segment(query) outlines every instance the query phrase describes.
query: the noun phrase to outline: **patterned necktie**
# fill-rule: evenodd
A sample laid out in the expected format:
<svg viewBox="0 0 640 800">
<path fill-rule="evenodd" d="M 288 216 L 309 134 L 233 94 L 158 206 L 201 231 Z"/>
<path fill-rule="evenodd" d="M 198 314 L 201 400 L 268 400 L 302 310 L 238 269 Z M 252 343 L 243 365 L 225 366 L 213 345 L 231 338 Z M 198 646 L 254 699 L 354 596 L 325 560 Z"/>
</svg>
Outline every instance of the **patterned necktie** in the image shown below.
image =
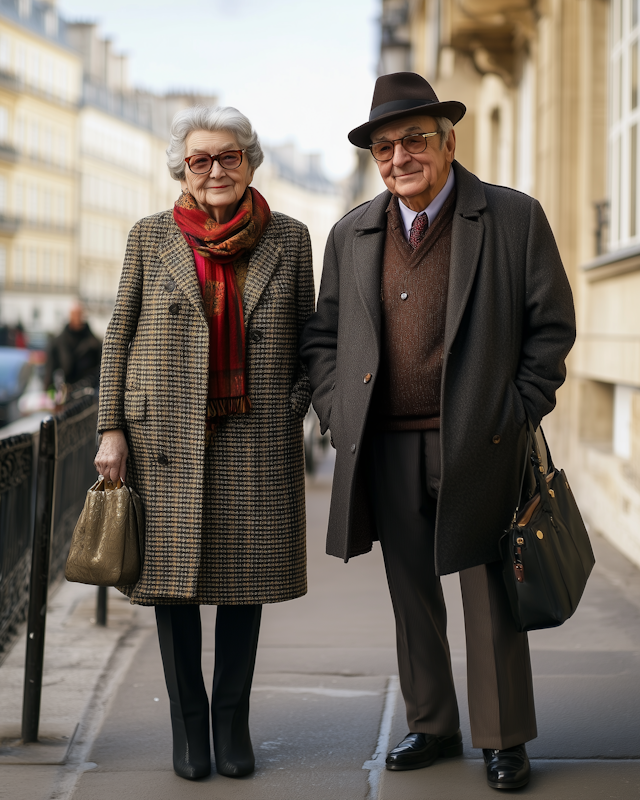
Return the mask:
<svg viewBox="0 0 640 800">
<path fill-rule="evenodd" d="M 429 221 L 426 213 L 421 213 L 414 218 L 414 221 L 410 231 L 409 242 L 410 246 L 415 250 L 421 242 L 429 225 Z"/>
</svg>

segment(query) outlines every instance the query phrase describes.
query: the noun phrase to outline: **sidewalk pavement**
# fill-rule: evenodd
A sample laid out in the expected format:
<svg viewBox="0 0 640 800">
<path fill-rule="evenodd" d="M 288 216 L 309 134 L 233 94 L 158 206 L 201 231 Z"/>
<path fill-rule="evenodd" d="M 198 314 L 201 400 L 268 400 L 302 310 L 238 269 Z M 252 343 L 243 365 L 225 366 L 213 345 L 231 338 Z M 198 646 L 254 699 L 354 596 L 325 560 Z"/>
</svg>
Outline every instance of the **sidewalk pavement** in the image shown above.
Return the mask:
<svg viewBox="0 0 640 800">
<path fill-rule="evenodd" d="M 54 598 L 48 621 L 42 734 L 53 739 L 73 735 L 76 723 L 80 723 L 63 765 L 22 765 L 5 763 L 21 749 L 0 748 L 0 798 L 8 800 L 126 800 L 198 800 L 459 800 L 497 797 L 486 784 L 481 752 L 471 748 L 466 706 L 464 632 L 458 580 L 454 575 L 443 580 L 450 614 L 450 640 L 466 750 L 462 758 L 438 761 L 430 769 L 396 773 L 384 771 L 385 752 L 407 733 L 396 675 L 394 624 L 379 547 L 345 565 L 323 553 L 329 501 L 329 483 L 322 475 L 308 485 L 309 595 L 293 602 L 265 607 L 252 700 L 251 727 L 257 762 L 256 774 L 237 781 L 214 774 L 201 782 L 185 782 L 172 772 L 169 712 L 156 636 L 153 609 L 132 606 L 110 589 L 110 621 L 107 630 L 92 626 L 95 589 L 65 585 Z M 530 785 L 518 794 L 548 800 L 625 800 L 640 797 L 640 726 L 638 722 L 640 659 L 640 571 L 599 536 L 592 536 L 598 562 L 577 615 L 560 629 L 530 634 L 540 737 L 528 746 L 534 774 Z M 0 670 L 0 734 L 5 741 L 18 731 L 24 640 L 20 640 Z M 212 681 L 214 608 L 204 608 L 204 665 L 207 684 Z"/>
</svg>

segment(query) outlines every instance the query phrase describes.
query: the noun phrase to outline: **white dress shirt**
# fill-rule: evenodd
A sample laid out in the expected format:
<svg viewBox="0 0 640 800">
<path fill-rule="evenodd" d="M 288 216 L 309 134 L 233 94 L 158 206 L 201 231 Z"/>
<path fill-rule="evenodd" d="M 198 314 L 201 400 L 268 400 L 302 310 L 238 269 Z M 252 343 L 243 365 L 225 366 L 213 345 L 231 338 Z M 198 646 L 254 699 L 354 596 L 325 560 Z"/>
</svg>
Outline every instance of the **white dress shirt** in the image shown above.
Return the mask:
<svg viewBox="0 0 640 800">
<path fill-rule="evenodd" d="M 417 212 L 410 209 L 400 200 L 399 206 L 404 228 L 405 236 L 408 240 L 410 235 L 410 231 L 416 216 L 422 213 L 426 213 L 430 226 L 435 219 L 454 187 L 455 181 L 454 170 L 450 167 L 449 174 L 446 182 L 441 190 L 427 207 L 421 211 Z"/>
</svg>

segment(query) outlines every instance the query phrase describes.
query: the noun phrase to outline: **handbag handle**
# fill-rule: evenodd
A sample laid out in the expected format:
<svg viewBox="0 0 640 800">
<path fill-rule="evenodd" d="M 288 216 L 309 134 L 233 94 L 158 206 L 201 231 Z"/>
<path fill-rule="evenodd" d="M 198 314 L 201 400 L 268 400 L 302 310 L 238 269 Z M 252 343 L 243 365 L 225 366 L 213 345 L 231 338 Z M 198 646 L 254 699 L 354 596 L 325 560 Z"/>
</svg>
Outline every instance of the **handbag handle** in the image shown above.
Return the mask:
<svg viewBox="0 0 640 800">
<path fill-rule="evenodd" d="M 92 488 L 93 490 L 100 491 L 111 491 L 114 489 L 120 489 L 125 484 L 119 476 L 115 484 L 107 479 L 102 475 L 98 475 L 98 479 L 96 483 Z"/>
</svg>

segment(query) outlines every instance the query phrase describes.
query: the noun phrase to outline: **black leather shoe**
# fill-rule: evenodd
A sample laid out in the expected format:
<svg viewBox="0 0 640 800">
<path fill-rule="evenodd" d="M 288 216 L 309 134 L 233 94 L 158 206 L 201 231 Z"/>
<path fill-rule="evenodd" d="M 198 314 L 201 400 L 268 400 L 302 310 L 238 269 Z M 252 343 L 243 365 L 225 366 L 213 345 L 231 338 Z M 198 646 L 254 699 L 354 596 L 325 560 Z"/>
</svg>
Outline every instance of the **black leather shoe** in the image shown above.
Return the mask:
<svg viewBox="0 0 640 800">
<path fill-rule="evenodd" d="M 393 749 L 389 753 L 386 759 L 386 770 L 408 770 L 428 767 L 439 757 L 452 757 L 462 755 L 463 749 L 461 733 L 459 729 L 455 734 L 448 736 L 440 736 L 423 733 L 410 733 Z"/>
<path fill-rule="evenodd" d="M 489 786 L 496 789 L 515 789 L 523 787 L 530 781 L 530 765 L 524 743 L 513 747 L 501 750 L 493 749 L 483 749 L 483 755 L 487 770 L 487 778 Z"/>
</svg>

